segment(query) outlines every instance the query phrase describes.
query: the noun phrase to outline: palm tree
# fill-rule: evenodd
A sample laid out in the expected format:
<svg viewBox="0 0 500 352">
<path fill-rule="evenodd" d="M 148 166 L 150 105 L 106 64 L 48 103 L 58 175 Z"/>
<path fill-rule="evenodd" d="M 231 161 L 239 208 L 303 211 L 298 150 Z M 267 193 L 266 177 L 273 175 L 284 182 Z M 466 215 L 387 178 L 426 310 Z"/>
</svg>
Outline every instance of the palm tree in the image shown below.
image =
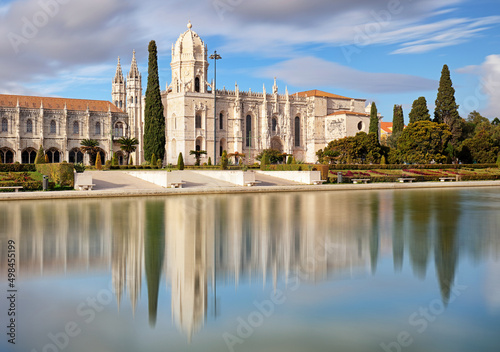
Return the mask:
<svg viewBox="0 0 500 352">
<path fill-rule="evenodd" d="M 98 141 L 93 139 L 84 139 L 81 141 L 81 145 L 80 150 L 84 153 L 85 153 L 89 154 L 90 158 L 90 165 L 94 165 L 95 161 L 95 157 L 96 155 L 100 150 Z"/>
<path fill-rule="evenodd" d="M 131 153 L 135 152 L 139 143 L 139 141 L 134 137 L 131 138 L 127 137 L 122 137 L 116 141 L 121 145 L 120 149 L 126 153 L 126 160 L 125 165 L 128 165 L 130 153 Z"/>
<path fill-rule="evenodd" d="M 202 154 L 207 154 L 207 152 L 203 150 L 191 150 L 190 153 L 190 155 L 195 155 L 196 161 L 195 166 L 200 166 L 200 159 Z"/>
</svg>

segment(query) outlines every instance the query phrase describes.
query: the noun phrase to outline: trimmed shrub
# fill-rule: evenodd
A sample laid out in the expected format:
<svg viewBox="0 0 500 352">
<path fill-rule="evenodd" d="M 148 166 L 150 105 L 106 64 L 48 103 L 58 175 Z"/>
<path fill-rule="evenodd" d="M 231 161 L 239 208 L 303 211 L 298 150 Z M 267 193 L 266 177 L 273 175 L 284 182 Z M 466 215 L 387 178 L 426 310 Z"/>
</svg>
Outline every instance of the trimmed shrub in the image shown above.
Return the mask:
<svg viewBox="0 0 500 352">
<path fill-rule="evenodd" d="M 50 162 L 49 159 L 48 155 L 46 154 L 45 153 L 44 161 L 45 163 L 49 163 Z"/>
<path fill-rule="evenodd" d="M 74 187 L 74 174 L 73 172 L 74 168 L 74 164 L 64 163 L 52 163 L 50 164 L 42 164 L 36 165 L 36 171 L 44 175 L 47 175 L 51 181 L 62 186 Z"/>
<path fill-rule="evenodd" d="M 21 164 L 15 163 L 17 164 L 0 164 L 0 172 L 32 172 L 36 171 L 36 165 L 34 164 Z"/>
<path fill-rule="evenodd" d="M 266 170 L 266 169 L 268 162 L 268 157 L 266 152 L 263 152 L 261 159 L 260 168 L 262 170 Z"/>
<path fill-rule="evenodd" d="M 161 169 L 163 165 L 162 164 L 162 160 L 158 159 L 156 162 L 156 166 L 160 169 Z"/>
<path fill-rule="evenodd" d="M 211 166 L 212 165 L 211 158 L 210 156 L 208 159 L 208 164 L 206 165 Z"/>
<path fill-rule="evenodd" d="M 179 153 L 177 165 L 178 170 L 184 170 L 184 164 L 182 152 L 180 153 Z"/>
<path fill-rule="evenodd" d="M 150 165 L 152 166 L 156 166 L 157 162 L 157 160 L 155 154 L 153 153 L 151 158 Z"/>
<path fill-rule="evenodd" d="M 113 152 L 112 160 L 111 161 L 111 165 L 116 166 L 118 166 L 118 161 L 116 156 L 116 152 Z M 107 161 L 106 162 L 107 164 Z"/>
<path fill-rule="evenodd" d="M 293 164 L 292 156 L 288 156 L 287 160 L 287 164 Z"/>
<path fill-rule="evenodd" d="M 102 170 L 102 163 L 100 153 L 97 153 L 96 159 L 95 166 L 97 170 Z"/>
<path fill-rule="evenodd" d="M 134 156 L 130 155 L 129 162 L 129 166 L 133 166 L 134 165 L 133 161 L 133 157 Z"/>
<path fill-rule="evenodd" d="M 221 161 L 220 169 L 223 170 L 227 170 L 228 168 L 228 160 L 227 151 L 225 150 L 224 149 L 222 154 Z"/>
<path fill-rule="evenodd" d="M 35 164 L 41 164 L 45 163 L 44 152 L 43 146 L 41 144 L 40 147 L 38 151 L 37 152 L 35 160 Z"/>
</svg>

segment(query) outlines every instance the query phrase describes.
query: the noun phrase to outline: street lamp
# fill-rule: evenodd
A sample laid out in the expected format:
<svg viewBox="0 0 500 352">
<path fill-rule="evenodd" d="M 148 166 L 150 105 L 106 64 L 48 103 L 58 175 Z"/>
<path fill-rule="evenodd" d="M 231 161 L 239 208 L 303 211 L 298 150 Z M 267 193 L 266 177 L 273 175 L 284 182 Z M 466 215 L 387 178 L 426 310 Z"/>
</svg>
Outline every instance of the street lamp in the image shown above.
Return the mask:
<svg viewBox="0 0 500 352">
<path fill-rule="evenodd" d="M 217 156 L 216 129 L 217 129 L 216 122 L 217 118 L 216 99 L 216 66 L 217 60 L 223 59 L 222 58 L 218 53 L 217 55 L 217 51 L 214 51 L 214 52 L 209 58 L 214 60 L 214 85 L 213 89 L 214 99 L 214 165 L 218 164 L 217 163 Z"/>
</svg>

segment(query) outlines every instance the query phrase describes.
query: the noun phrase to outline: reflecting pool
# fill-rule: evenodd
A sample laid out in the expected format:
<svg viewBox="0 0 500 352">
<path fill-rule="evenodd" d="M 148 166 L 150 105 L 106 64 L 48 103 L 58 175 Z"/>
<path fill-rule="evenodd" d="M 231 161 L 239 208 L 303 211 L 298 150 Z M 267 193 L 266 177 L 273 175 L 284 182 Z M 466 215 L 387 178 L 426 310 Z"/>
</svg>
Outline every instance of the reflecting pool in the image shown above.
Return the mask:
<svg viewBox="0 0 500 352">
<path fill-rule="evenodd" d="M 15 241 L 17 258 L 16 345 L 9 344 L 5 332 L 0 342 L 0 351 L 38 352 L 269 351 L 382 351 L 497 352 L 500 346 L 500 190 L 493 188 L 446 190 L 407 190 L 184 196 L 75 200 L 0 202 L 0 273 L 2 295 L 7 296 L 7 249 L 9 240 Z M 2 325 L 7 324 L 9 300 L 1 300 Z"/>
</svg>

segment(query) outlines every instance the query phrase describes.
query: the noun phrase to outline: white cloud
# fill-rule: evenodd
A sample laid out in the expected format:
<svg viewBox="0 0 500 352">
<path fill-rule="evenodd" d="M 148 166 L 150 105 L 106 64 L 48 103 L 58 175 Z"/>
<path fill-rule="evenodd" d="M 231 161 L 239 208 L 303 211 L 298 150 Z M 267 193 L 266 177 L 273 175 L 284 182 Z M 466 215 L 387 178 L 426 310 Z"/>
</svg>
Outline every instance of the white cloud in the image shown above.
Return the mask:
<svg viewBox="0 0 500 352">
<path fill-rule="evenodd" d="M 473 110 L 478 110 L 481 106 L 486 105 L 486 108 L 482 112 L 483 115 L 487 117 L 500 117 L 500 55 L 489 55 L 481 65 L 463 67 L 457 70 L 458 73 L 478 75 L 478 82 L 472 94 L 464 98 L 459 104 L 467 113 L 471 112 Z"/>
<path fill-rule="evenodd" d="M 323 86 L 328 86 L 359 91 L 369 93 L 397 93 L 418 91 L 433 90 L 437 88 L 439 82 L 432 80 L 410 75 L 387 73 L 374 73 L 361 71 L 332 62 L 313 57 L 299 58 L 291 59 L 261 70 L 260 75 L 269 78 L 276 76 L 285 79 L 287 83 L 291 85 L 315 88 Z"/>
</svg>

